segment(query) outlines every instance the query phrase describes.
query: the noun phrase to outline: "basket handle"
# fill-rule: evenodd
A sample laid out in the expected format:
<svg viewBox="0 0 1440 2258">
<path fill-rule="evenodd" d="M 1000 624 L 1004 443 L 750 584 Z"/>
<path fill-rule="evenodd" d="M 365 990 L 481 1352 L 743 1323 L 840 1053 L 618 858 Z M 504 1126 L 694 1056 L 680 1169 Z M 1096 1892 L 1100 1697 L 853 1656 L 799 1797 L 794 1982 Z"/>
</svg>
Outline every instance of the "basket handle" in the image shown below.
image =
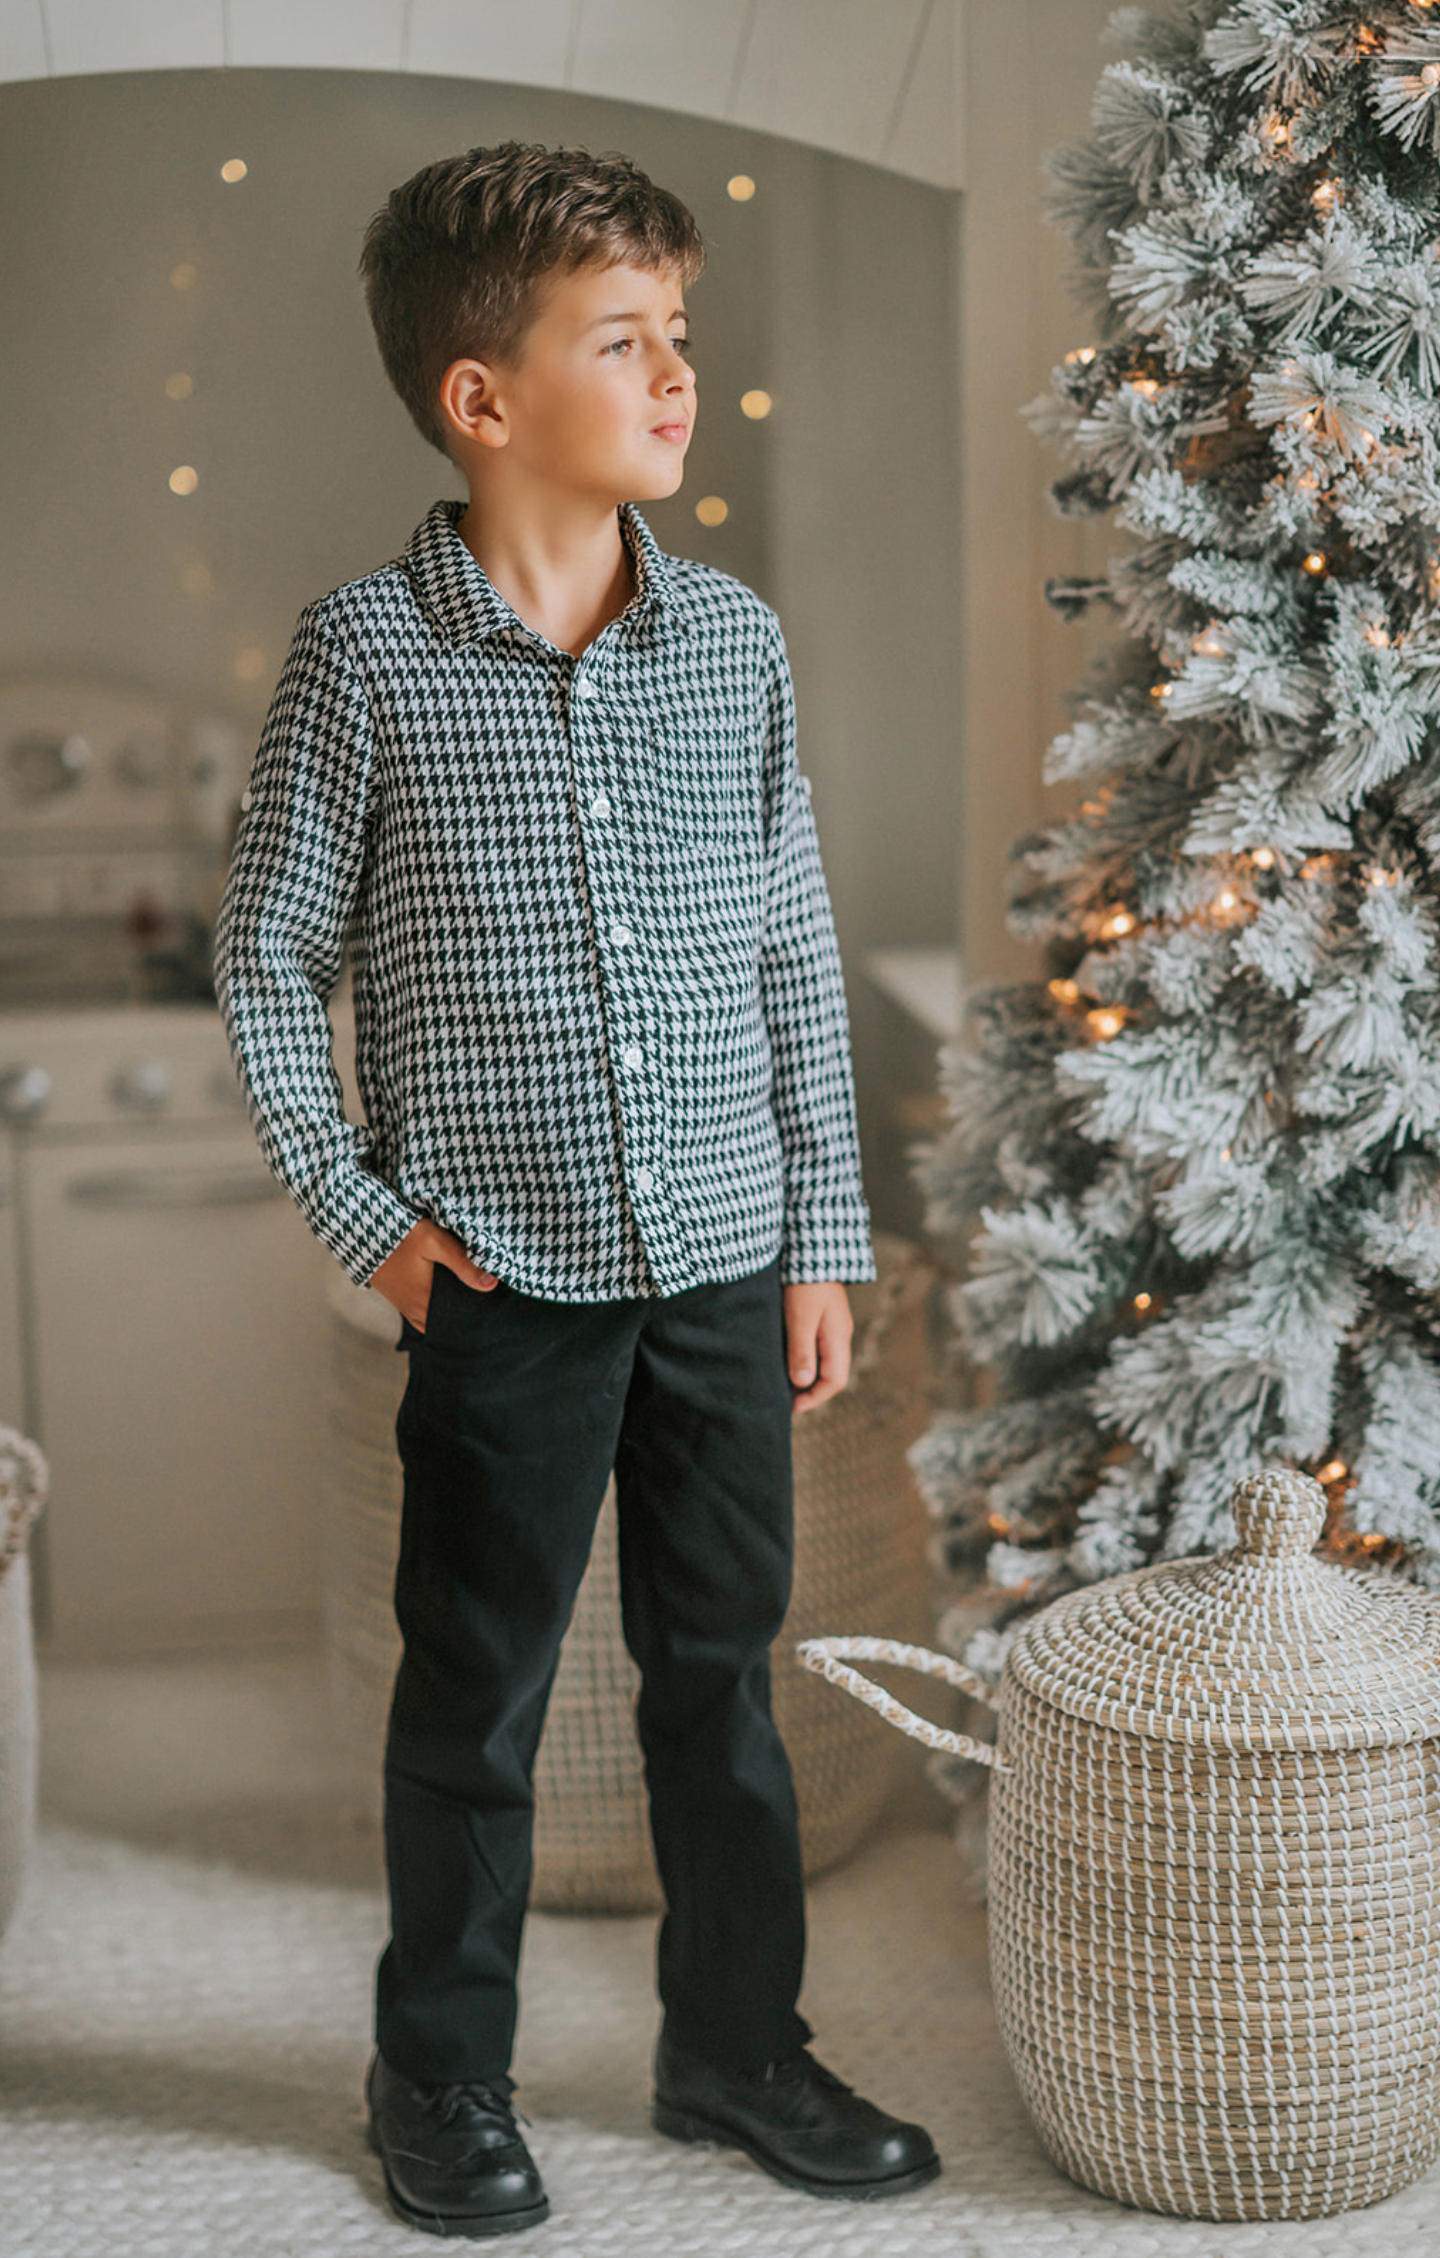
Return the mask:
<svg viewBox="0 0 1440 2258">
<path fill-rule="evenodd" d="M 812 1638 L 799 1643 L 796 1651 L 803 1666 L 853 1695 L 906 1735 L 939 1752 L 964 1756 L 1003 1772 L 1007 1768 L 993 1745 L 935 1725 L 904 1706 L 883 1688 L 848 1665 L 850 1661 L 887 1662 L 939 1677 L 995 1709 L 998 1705 L 994 1689 L 979 1674 L 952 1658 L 912 1644 L 871 1636 Z"/>
<path fill-rule="evenodd" d="M 14 1430 L 0 1424 L 0 1581 L 5 1577 L 13 1561 L 24 1551 L 29 1531 L 44 1502 L 49 1482 L 49 1466 L 37 1446 Z"/>
</svg>

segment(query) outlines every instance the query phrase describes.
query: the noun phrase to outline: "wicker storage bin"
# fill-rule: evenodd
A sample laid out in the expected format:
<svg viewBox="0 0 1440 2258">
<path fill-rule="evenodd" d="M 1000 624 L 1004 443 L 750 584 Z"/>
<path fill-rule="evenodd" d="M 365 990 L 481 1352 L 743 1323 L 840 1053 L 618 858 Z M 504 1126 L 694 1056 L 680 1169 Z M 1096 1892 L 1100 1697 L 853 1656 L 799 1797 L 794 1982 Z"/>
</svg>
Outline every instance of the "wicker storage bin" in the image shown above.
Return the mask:
<svg viewBox="0 0 1440 2258">
<path fill-rule="evenodd" d="M 0 1426 L 0 1936 L 4 1933 L 17 1899 L 34 1831 L 38 1764 L 38 1719 L 27 1544 L 30 1528 L 41 1507 L 48 1482 L 48 1470 L 37 1448 L 11 1429 Z"/>
<path fill-rule="evenodd" d="M 932 1621 L 926 1514 L 909 1473 L 905 1454 L 930 1417 L 927 1305 L 934 1274 L 928 1260 L 905 1242 L 881 1237 L 876 1242 L 878 1282 L 851 1289 L 858 1327 L 851 1389 L 796 1423 L 796 1574 L 791 1609 L 774 1653 L 774 1707 L 795 1771 L 807 1872 L 818 1872 L 848 1856 L 896 1790 L 898 1742 L 816 1686 L 795 1660 L 796 1643 L 838 1618 L 924 1637 Z M 613 1492 L 603 1507 L 592 1557 L 566 1638 L 537 1763 L 534 1904 L 552 1910 L 636 1912 L 660 1905 L 633 1714 L 637 1676 L 621 1638 Z M 324 1603 L 330 1681 L 365 1776 L 378 1794 L 380 1750 L 399 1645 L 390 1602 L 402 1491 L 393 1430 L 406 1367 L 393 1348 L 398 1323 L 388 1305 L 337 1275 L 333 1281 Z"/>
<path fill-rule="evenodd" d="M 1023 1626 L 1004 1666 L 994 1749 L 927 1726 L 847 1663 L 900 1660 L 986 1697 L 984 1682 L 951 1660 L 882 1640 L 812 1641 L 804 1659 L 927 1743 L 991 1761 L 990 1962 L 1000 2027 L 1019 2085 L 1054 2161 L 1088 2188 L 1155 2211 L 1220 2221 L 1328 2216 L 1391 2195 L 1440 2153 L 1440 1605 L 1395 1577 L 1311 1558 L 1323 1522 L 1324 1493 L 1306 1476 L 1274 1471 L 1240 1485 L 1234 1497 L 1239 1547 L 1225 1557 L 1156 1565 L 1064 1597 Z"/>
</svg>

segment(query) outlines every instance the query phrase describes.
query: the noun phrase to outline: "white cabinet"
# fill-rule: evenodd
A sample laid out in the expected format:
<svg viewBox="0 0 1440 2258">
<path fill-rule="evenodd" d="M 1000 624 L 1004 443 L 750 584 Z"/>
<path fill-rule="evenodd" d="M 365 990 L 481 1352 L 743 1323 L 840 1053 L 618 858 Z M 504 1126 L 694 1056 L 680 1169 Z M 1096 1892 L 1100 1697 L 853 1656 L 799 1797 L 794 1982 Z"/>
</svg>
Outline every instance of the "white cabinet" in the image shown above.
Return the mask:
<svg viewBox="0 0 1440 2258">
<path fill-rule="evenodd" d="M 0 1208 L 0 1416 L 34 1434 L 52 1464 L 52 1485 L 38 1554 L 43 1625 L 59 1649 L 140 1652 L 234 1636 L 275 1635 L 310 1625 L 318 1611 L 319 1457 L 324 1429 L 326 1255 L 262 1162 L 240 1102 L 218 1014 L 200 1007 L 119 1008 L 0 1016 L 0 1184 L 11 1196 Z"/>
<path fill-rule="evenodd" d="M 53 1472 L 46 1542 L 51 1626 L 56 1639 L 215 1628 L 304 1615 L 316 1606 L 318 1445 L 323 1413 L 323 1256 L 291 1204 L 266 1173 L 246 1132 L 177 1146 L 139 1139 L 96 1147 L 33 1148 L 26 1156 L 26 1203 L 37 1254 L 33 1291 L 37 1420 Z"/>
</svg>

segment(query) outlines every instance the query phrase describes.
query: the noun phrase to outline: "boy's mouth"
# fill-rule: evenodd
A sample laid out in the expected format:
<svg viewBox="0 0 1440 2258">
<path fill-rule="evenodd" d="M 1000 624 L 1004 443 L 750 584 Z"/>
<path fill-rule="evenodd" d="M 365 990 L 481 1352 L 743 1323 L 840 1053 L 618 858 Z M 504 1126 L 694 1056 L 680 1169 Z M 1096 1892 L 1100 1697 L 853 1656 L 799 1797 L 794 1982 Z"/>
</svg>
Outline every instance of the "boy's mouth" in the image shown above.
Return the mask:
<svg viewBox="0 0 1440 2258">
<path fill-rule="evenodd" d="M 688 437 L 689 426 L 687 422 L 679 421 L 651 427 L 651 435 L 674 442 Z"/>
</svg>

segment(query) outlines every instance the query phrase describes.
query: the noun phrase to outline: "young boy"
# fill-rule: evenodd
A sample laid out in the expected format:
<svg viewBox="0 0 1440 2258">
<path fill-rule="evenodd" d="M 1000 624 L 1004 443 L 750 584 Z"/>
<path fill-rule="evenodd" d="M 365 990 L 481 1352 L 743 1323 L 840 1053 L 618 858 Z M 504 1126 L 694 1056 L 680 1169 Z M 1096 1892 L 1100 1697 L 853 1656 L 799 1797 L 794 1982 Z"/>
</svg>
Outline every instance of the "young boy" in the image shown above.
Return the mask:
<svg viewBox="0 0 1440 2258">
<path fill-rule="evenodd" d="M 625 158 L 510 144 L 433 164 L 393 193 L 368 230 L 361 267 L 384 366 L 419 428 L 463 473 L 469 501 L 435 505 L 397 562 L 329 594 L 304 612 L 261 742 L 219 925 L 219 994 L 263 1149 L 325 1244 L 400 1311 L 411 1373 L 397 1428 L 406 1486 L 395 1604 L 404 1639 L 385 1760 L 391 1939 L 380 1963 L 368 2108 L 394 2209 L 427 2232 L 480 2237 L 538 2223 L 548 2205 L 509 2101 L 519 1945 L 530 1871 L 533 1763 L 554 1670 L 612 1467 L 618 1488 L 624 1633 L 643 1676 L 638 1715 L 666 1913 L 659 1935 L 655 2126 L 673 2138 L 737 2144 L 782 2182 L 823 2196 L 878 2197 L 922 2184 L 940 2169 L 929 2136 L 862 2101 L 811 2058 L 798 2012 L 805 1918 L 793 1786 L 769 1710 L 768 1651 L 786 1613 L 791 1563 L 790 1419 L 846 1384 L 851 1323 L 843 1281 L 874 1275 L 859 1171 L 841 978 L 810 812 L 794 758 L 791 685 L 776 616 L 733 578 L 660 551 L 633 502 L 675 493 L 696 414 L 682 295 L 705 261 L 692 215 Z M 350 933 L 364 1129 L 344 1121 L 324 1010 Z"/>
</svg>

